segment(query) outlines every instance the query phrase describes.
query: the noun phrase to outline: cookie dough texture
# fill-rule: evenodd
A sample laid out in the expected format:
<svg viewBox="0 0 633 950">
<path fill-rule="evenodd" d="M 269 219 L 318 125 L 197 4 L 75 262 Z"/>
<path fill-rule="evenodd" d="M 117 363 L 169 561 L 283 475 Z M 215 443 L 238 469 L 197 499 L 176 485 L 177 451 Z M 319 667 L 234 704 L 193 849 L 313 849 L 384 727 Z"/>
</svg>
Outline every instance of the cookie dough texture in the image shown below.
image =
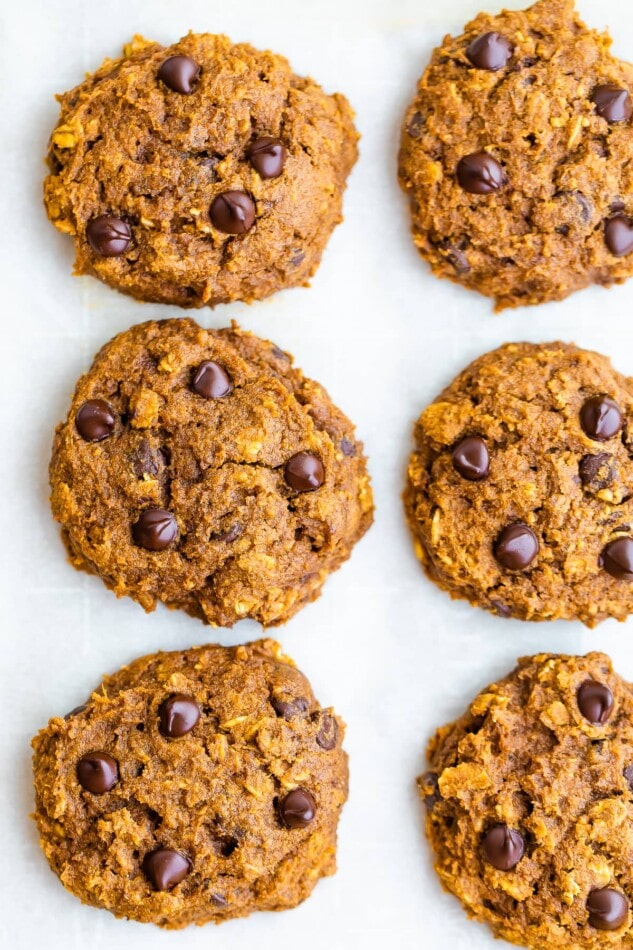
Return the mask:
<svg viewBox="0 0 633 950">
<path fill-rule="evenodd" d="M 629 159 L 633 146 L 631 119 L 611 123 L 599 113 L 591 97 L 599 86 L 613 84 L 628 92 L 633 86 L 633 67 L 612 57 L 610 36 L 588 29 L 575 14 L 573 0 L 542 0 L 526 11 L 506 11 L 496 16 L 483 13 L 467 25 L 462 36 L 445 38 L 421 79 L 403 126 L 399 166 L 400 182 L 410 201 L 414 242 L 435 273 L 495 299 L 497 309 L 558 300 L 590 284 L 619 284 L 633 273 L 633 196 L 633 178 Z M 457 168 L 463 157 L 484 151 L 499 163 L 507 181 L 500 191 L 486 194 L 470 194 L 457 181 Z M 494 31 L 508 41 L 512 55 L 499 69 L 477 68 L 466 54 L 474 40 Z M 615 256 L 605 242 L 605 225 L 614 215 L 622 218 L 621 256 Z"/>
<path fill-rule="evenodd" d="M 190 34 L 169 48 L 135 37 L 120 59 L 108 60 L 75 89 L 59 97 L 62 111 L 50 142 L 44 197 L 48 216 L 58 229 L 74 237 L 76 274 L 92 274 L 118 290 L 142 300 L 195 307 L 231 301 L 260 299 L 286 287 L 304 285 L 316 270 L 331 231 L 341 220 L 342 195 L 347 177 L 357 157 L 357 136 L 350 107 L 343 95 L 327 95 L 314 81 L 296 76 L 285 58 L 244 44 L 234 45 L 224 36 Z M 232 236 L 217 229 L 210 219 L 210 207 L 218 195 L 228 191 L 244 191 L 255 204 L 256 221 L 247 233 Z M 102 257 L 92 249 L 85 232 L 91 220 L 106 214 L 121 218 L 131 229 L 131 244 L 122 256 Z M 248 160 L 248 148 L 262 135 L 280 139 L 288 155 L 280 177 L 264 179 Z M 189 95 L 172 90 L 157 75 L 162 64 L 173 56 L 189 56 L 201 69 Z"/>
<path fill-rule="evenodd" d="M 105 680 L 84 705 L 65 718 L 55 717 L 33 740 L 37 823 L 45 856 L 66 888 L 86 903 L 108 909 L 117 916 L 174 928 L 248 915 L 254 910 L 280 910 L 295 906 L 309 895 L 320 878 L 335 873 L 336 832 L 339 815 L 347 796 L 347 756 L 342 750 L 343 724 L 332 711 L 320 708 L 305 677 L 282 655 L 279 645 L 268 640 L 237 647 L 206 646 L 182 652 L 160 653 L 140 659 Z M 78 782 L 77 762 L 95 750 L 106 752 L 118 765 L 118 779 L 111 789 L 96 795 Z M 191 864 L 184 880 L 164 891 L 157 890 L 146 872 L 147 855 L 164 848 L 175 850 Z M 200 719 L 187 734 L 169 739 L 161 730 L 161 705 L 174 694 L 187 696 L 199 707 Z M 302 827 L 287 827 L 280 819 L 280 802 L 296 788 L 309 792 L 315 802 L 314 817 Z"/>
<path fill-rule="evenodd" d="M 630 432 L 633 419 L 633 382 L 614 371 L 608 358 L 564 343 L 542 344 L 508 344 L 479 358 L 463 371 L 421 415 L 415 427 L 415 449 L 411 457 L 404 500 L 417 554 L 429 578 L 452 595 L 500 614 L 528 620 L 579 619 L 590 627 L 610 616 L 623 621 L 633 609 L 633 576 L 616 578 L 603 568 L 603 551 L 614 539 L 631 537 L 633 522 L 633 445 Z M 527 566 L 512 569 L 500 562 L 495 546 L 504 528 L 518 524 L 528 527 L 536 539 L 539 551 Z M 621 427 L 612 437 L 600 442 L 585 433 L 580 419 L 586 402 L 604 394 L 614 400 L 621 413 Z M 479 481 L 465 479 L 454 462 L 455 449 L 469 436 L 484 443 L 489 457 L 489 472 Z"/>
<path fill-rule="evenodd" d="M 361 444 L 355 439 L 352 424 L 332 403 L 323 388 L 292 366 L 292 358 L 272 344 L 237 329 L 204 330 L 190 319 L 140 324 L 116 337 L 99 351 L 89 372 L 78 382 L 67 421 L 57 428 L 50 469 L 53 508 L 74 565 L 99 575 L 118 596 L 129 595 L 150 611 L 159 600 L 214 625 L 229 626 L 247 616 L 267 626 L 282 623 L 319 594 L 327 575 L 340 566 L 372 522 L 372 495 Z M 100 441 L 86 441 L 78 430 L 83 405 L 100 399 L 110 411 L 109 435 Z M 286 462 L 303 453 L 322 467 L 322 483 L 313 490 L 297 490 L 288 480 Z M 207 398 L 192 389 L 200 366 L 210 361 L 228 379 L 230 391 L 220 398 Z M 167 535 L 149 525 L 139 538 L 139 524 L 150 509 L 162 510 Z M 160 551 L 143 546 L 156 541 Z"/>
<path fill-rule="evenodd" d="M 520 660 L 516 671 L 483 691 L 459 720 L 438 730 L 428 749 L 430 770 L 417 781 L 427 808 L 426 828 L 442 884 L 460 899 L 471 916 L 488 923 L 499 937 L 535 950 L 621 948 L 633 946 L 630 910 L 624 913 L 633 893 L 633 688 L 613 672 L 609 657 L 595 652 L 585 657 L 541 655 Z M 511 830 L 515 839 L 513 861 L 522 853 L 515 843 L 523 842 L 524 854 L 510 870 L 500 870 L 487 859 L 484 842 L 491 828 L 501 825 Z M 605 888 L 614 891 L 624 918 L 620 926 L 608 932 L 591 924 L 587 902 L 591 893 Z M 593 724 L 580 712 L 578 690 L 589 680 L 611 691 L 613 707 L 605 724 Z"/>
</svg>

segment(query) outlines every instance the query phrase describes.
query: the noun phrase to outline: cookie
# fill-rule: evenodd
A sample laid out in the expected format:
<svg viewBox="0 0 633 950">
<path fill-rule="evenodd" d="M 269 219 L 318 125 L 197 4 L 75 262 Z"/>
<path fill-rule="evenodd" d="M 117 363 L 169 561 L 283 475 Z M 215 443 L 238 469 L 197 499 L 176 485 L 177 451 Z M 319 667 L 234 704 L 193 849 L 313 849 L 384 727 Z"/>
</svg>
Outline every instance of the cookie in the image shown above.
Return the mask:
<svg viewBox="0 0 633 950">
<path fill-rule="evenodd" d="M 57 428 L 50 469 L 52 508 L 75 566 L 99 575 L 118 596 L 129 595 L 150 611 L 159 600 L 214 625 L 229 626 L 247 616 L 267 626 L 282 623 L 319 594 L 327 575 L 340 566 L 372 522 L 372 496 L 362 446 L 355 438 L 352 424 L 332 403 L 323 388 L 292 367 L 292 358 L 274 345 L 236 328 L 206 331 L 189 319 L 142 323 L 117 336 L 98 353 L 91 369 L 78 383 L 67 420 Z"/>
<path fill-rule="evenodd" d="M 505 616 L 528 620 L 577 619 L 592 627 L 609 616 L 623 621 L 633 610 L 633 383 L 615 371 L 606 357 L 563 343 L 540 344 L 508 344 L 479 358 L 463 371 L 421 415 L 415 429 L 415 449 L 411 457 L 404 500 L 417 554 L 429 578 L 452 595 Z"/>
<path fill-rule="evenodd" d="M 498 309 L 558 300 L 590 284 L 619 284 L 633 274 L 633 172 L 628 161 L 633 147 L 633 67 L 612 57 L 610 36 L 588 29 L 575 14 L 573 0 L 542 0 L 526 11 L 505 11 L 497 16 L 480 14 L 458 38 L 446 37 L 421 79 L 403 127 L 399 165 L 400 182 L 410 202 L 414 242 L 437 276 L 448 278 L 495 299 Z"/>
<path fill-rule="evenodd" d="M 272 640 L 231 648 L 214 645 L 144 657 L 105 680 L 87 702 L 64 717 L 56 717 L 33 739 L 37 823 L 45 856 L 65 887 L 87 904 L 108 909 L 117 916 L 173 928 L 245 916 L 256 910 L 280 910 L 294 906 L 308 897 L 318 880 L 335 872 L 336 828 L 347 793 L 347 757 L 341 748 L 344 726 L 332 710 L 319 707 L 308 682 Z"/>
<path fill-rule="evenodd" d="M 285 58 L 244 44 L 234 45 L 224 36 L 190 34 L 166 48 L 137 36 L 124 49 L 122 59 L 108 60 L 75 89 L 59 97 L 62 109 L 50 142 L 44 197 L 48 216 L 59 230 L 74 237 L 76 274 L 89 274 L 140 300 L 196 307 L 237 300 L 254 301 L 287 287 L 304 285 L 316 270 L 332 230 L 342 219 L 341 208 L 346 179 L 357 158 L 357 135 L 350 106 L 342 95 L 327 95 L 314 81 L 296 76 Z"/>
<path fill-rule="evenodd" d="M 610 658 L 593 652 L 585 657 L 541 655 L 522 659 L 512 674 L 483 691 L 459 720 L 438 730 L 428 749 L 430 770 L 417 780 L 426 809 L 426 828 L 442 885 L 460 899 L 471 916 L 490 925 L 497 936 L 534 950 L 575 950 L 630 947 L 633 940 L 633 925 L 630 907 L 633 894 L 633 687 L 613 672 Z"/>
</svg>

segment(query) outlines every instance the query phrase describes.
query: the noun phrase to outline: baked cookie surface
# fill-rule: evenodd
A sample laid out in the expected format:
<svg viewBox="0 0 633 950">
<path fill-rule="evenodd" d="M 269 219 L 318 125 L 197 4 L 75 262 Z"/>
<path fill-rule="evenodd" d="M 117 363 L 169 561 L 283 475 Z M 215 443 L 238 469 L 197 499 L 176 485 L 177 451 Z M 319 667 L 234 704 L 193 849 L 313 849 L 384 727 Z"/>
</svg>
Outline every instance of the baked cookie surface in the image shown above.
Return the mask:
<svg viewBox="0 0 633 950">
<path fill-rule="evenodd" d="M 538 950 L 630 947 L 633 943 L 630 903 L 633 891 L 633 688 L 613 672 L 609 657 L 594 652 L 585 657 L 541 655 L 520 660 L 516 671 L 483 691 L 459 720 L 438 730 L 428 749 L 430 771 L 417 780 L 426 808 L 426 828 L 443 886 L 461 900 L 470 915 L 492 926 L 496 936 Z"/>
<path fill-rule="evenodd" d="M 150 611 L 159 600 L 214 625 L 229 626 L 246 616 L 269 625 L 281 623 L 318 595 L 328 574 L 340 566 L 372 522 L 373 503 L 365 459 L 351 423 L 332 403 L 324 389 L 292 366 L 292 358 L 270 343 L 237 329 L 204 330 L 190 319 L 140 324 L 114 338 L 98 353 L 90 371 L 78 382 L 67 421 L 56 429 L 50 472 L 53 508 L 74 565 L 99 575 L 118 596 L 129 595 Z"/>
<path fill-rule="evenodd" d="M 84 902 L 110 910 L 114 915 L 171 928 L 244 916 L 256 910 L 283 910 L 304 901 L 320 878 L 335 873 L 336 825 L 347 794 L 347 757 L 341 748 L 343 725 L 331 709 L 320 709 L 308 682 L 272 640 L 230 648 L 211 646 L 143 657 L 112 676 L 83 705 L 66 716 L 53 718 L 33 741 L 37 823 L 45 856 L 65 887 Z"/>
<path fill-rule="evenodd" d="M 338 94 L 329 96 L 312 80 L 296 76 L 285 58 L 244 45 L 234 45 L 224 36 L 190 34 L 167 49 L 138 37 L 125 47 L 122 59 L 108 60 L 79 86 L 60 97 L 61 113 L 50 143 L 44 201 L 50 221 L 75 240 L 75 274 L 92 274 L 118 290 L 142 300 L 196 307 L 231 301 L 260 299 L 283 288 L 305 284 L 316 270 L 331 232 L 340 221 L 344 183 L 357 157 L 357 135 L 348 101 Z"/>
<path fill-rule="evenodd" d="M 618 284 L 633 274 L 633 180 L 629 157 L 633 148 L 632 112 L 633 67 L 612 57 L 610 36 L 588 29 L 575 14 L 573 0 L 542 0 L 527 10 L 478 15 L 458 38 L 446 37 L 421 79 L 403 127 L 399 165 L 399 180 L 410 201 L 414 242 L 437 276 L 448 278 L 495 299 L 497 309 L 559 300 L 590 284 Z"/>
<path fill-rule="evenodd" d="M 463 371 L 421 415 L 415 427 L 415 449 L 410 460 L 404 502 L 418 557 L 429 577 L 452 595 L 505 616 L 528 620 L 577 619 L 592 627 L 609 616 L 623 621 L 633 609 L 633 447 L 631 431 L 633 416 L 633 382 L 615 371 L 606 357 L 564 343 L 538 344 L 508 344 L 479 358 Z"/>
</svg>

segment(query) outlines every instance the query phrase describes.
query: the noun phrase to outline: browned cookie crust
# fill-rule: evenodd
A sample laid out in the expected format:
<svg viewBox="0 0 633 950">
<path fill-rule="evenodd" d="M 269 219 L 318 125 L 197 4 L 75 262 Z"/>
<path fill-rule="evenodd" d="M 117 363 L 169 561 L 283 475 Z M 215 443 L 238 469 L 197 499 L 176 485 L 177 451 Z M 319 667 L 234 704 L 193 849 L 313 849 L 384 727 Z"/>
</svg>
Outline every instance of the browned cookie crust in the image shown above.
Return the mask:
<svg viewBox="0 0 633 950">
<path fill-rule="evenodd" d="M 269 625 L 282 623 L 319 594 L 327 575 L 340 566 L 372 522 L 372 495 L 361 443 L 355 440 L 353 425 L 332 403 L 323 388 L 292 367 L 292 358 L 271 344 L 238 329 L 205 330 L 189 319 L 140 324 L 116 337 L 99 352 L 90 371 L 78 382 L 67 421 L 57 428 L 50 470 L 53 514 L 60 523 L 74 565 L 97 574 L 119 595 L 129 595 L 151 611 L 159 600 L 214 625 L 230 626 L 245 616 Z"/>
<path fill-rule="evenodd" d="M 438 730 L 428 749 L 430 770 L 417 781 L 427 808 L 426 831 L 435 853 L 437 871 L 444 886 L 461 900 L 470 915 L 491 925 L 496 935 L 536 950 L 621 948 L 633 946 L 630 902 L 633 897 L 633 688 L 613 672 L 609 657 L 595 652 L 585 657 L 539 655 L 520 660 L 518 668 L 505 679 L 484 689 L 459 720 Z"/>
<path fill-rule="evenodd" d="M 621 282 L 633 273 L 633 181 L 630 157 L 633 150 L 632 105 L 633 68 L 610 55 L 611 37 L 588 29 L 575 14 L 573 0 L 542 0 L 526 11 L 506 11 L 496 16 L 481 13 L 458 38 L 446 37 L 421 79 L 403 128 L 399 167 L 400 183 L 410 199 L 414 242 L 438 276 L 448 278 L 496 299 L 497 309 L 561 299 L 592 283 L 607 285 Z"/>
<path fill-rule="evenodd" d="M 342 750 L 343 725 L 330 708 L 321 710 L 306 679 L 272 640 L 231 648 L 213 646 L 143 657 L 107 679 L 85 704 L 63 718 L 56 717 L 33 739 L 37 822 L 45 855 L 66 888 L 86 903 L 108 909 L 117 916 L 174 928 L 244 916 L 256 910 L 283 910 L 306 899 L 319 879 L 335 872 L 336 832 L 339 815 L 347 796 L 347 756 Z"/>
<path fill-rule="evenodd" d="M 429 577 L 452 595 L 501 614 L 529 620 L 578 619 L 591 627 L 610 616 L 623 621 L 633 610 L 633 382 L 614 371 L 608 358 L 564 343 L 538 344 L 508 344 L 479 358 L 463 371 L 421 415 L 415 430 L 416 447 L 411 457 L 404 500 L 417 554 Z"/>
<path fill-rule="evenodd" d="M 342 219 L 341 208 L 346 179 L 357 157 L 357 135 L 348 101 L 341 95 L 327 95 L 314 81 L 296 76 L 285 58 L 244 45 L 234 45 L 224 36 L 190 34 L 168 49 L 138 37 L 125 47 L 122 59 L 108 60 L 79 86 L 60 97 L 61 115 L 51 139 L 45 193 L 46 212 L 57 228 L 75 238 L 75 274 L 91 274 L 137 299 L 196 307 L 239 299 L 251 302 L 287 287 L 305 284 L 316 270 L 332 230 Z"/>
</svg>

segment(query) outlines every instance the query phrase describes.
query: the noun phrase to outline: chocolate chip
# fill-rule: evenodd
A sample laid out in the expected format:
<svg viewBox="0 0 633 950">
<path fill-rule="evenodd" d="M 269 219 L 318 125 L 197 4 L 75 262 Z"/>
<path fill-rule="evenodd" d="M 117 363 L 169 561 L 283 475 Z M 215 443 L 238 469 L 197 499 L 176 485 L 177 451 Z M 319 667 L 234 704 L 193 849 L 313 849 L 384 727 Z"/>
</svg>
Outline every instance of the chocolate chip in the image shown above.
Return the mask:
<svg viewBox="0 0 633 950">
<path fill-rule="evenodd" d="M 224 907 L 228 906 L 228 900 L 220 894 L 216 893 L 211 893 L 210 897 L 215 906 L 220 907 Z"/>
<path fill-rule="evenodd" d="M 593 440 L 603 442 L 615 437 L 623 429 L 623 417 L 621 409 L 613 399 L 605 394 L 600 394 L 589 399 L 583 404 L 580 414 L 581 425 L 586 435 Z"/>
<path fill-rule="evenodd" d="M 156 478 L 161 468 L 160 453 L 154 453 L 148 440 L 143 437 L 131 453 L 130 457 L 131 461 L 132 469 L 138 478 L 142 478 L 146 474 Z"/>
<path fill-rule="evenodd" d="M 161 508 L 148 508 L 140 514 L 138 521 L 132 526 L 132 535 L 135 544 L 151 551 L 161 551 L 167 548 L 176 538 L 178 531 L 176 519 L 171 512 Z"/>
<path fill-rule="evenodd" d="M 585 680 L 578 689 L 576 697 L 579 710 L 585 719 L 595 725 L 604 725 L 612 714 L 614 702 L 611 690 L 605 685 L 592 680 Z"/>
<path fill-rule="evenodd" d="M 64 716 L 64 720 L 68 720 L 81 713 L 87 708 L 87 704 L 81 704 L 74 708 Z"/>
<path fill-rule="evenodd" d="M 284 467 L 284 478 L 289 487 L 298 492 L 308 492 L 316 490 L 323 485 L 325 476 L 323 465 L 321 461 L 315 454 L 305 451 L 301 451 L 290 458 Z"/>
<path fill-rule="evenodd" d="M 274 179 L 281 175 L 284 167 L 287 155 L 286 149 L 280 140 L 266 135 L 257 139 L 249 148 L 248 155 L 250 163 L 263 179 Z"/>
<path fill-rule="evenodd" d="M 602 567 L 613 577 L 619 580 L 633 580 L 633 538 L 629 537 L 619 537 L 605 546 L 602 552 L 600 562 Z"/>
<path fill-rule="evenodd" d="M 481 481 L 489 475 L 490 467 L 490 460 L 488 451 L 485 441 L 479 437 L 473 436 L 464 438 L 453 448 L 452 459 L 455 470 L 464 478 L 471 481 Z"/>
<path fill-rule="evenodd" d="M 202 362 L 197 368 L 192 378 L 191 387 L 195 393 L 207 399 L 217 399 L 222 398 L 230 394 L 233 388 L 231 379 L 224 367 L 214 361 L 208 360 Z"/>
<path fill-rule="evenodd" d="M 621 892 L 611 888 L 593 889 L 589 894 L 586 903 L 590 925 L 599 930 L 606 931 L 613 931 L 619 929 L 628 918 L 629 904 L 627 899 Z"/>
<path fill-rule="evenodd" d="M 157 891 L 168 891 L 184 880 L 193 868 L 193 864 L 187 856 L 176 850 L 169 848 L 160 848 L 144 856 L 142 867 L 144 872 L 149 881 Z"/>
<path fill-rule="evenodd" d="M 355 444 L 351 441 L 344 437 L 341 440 L 339 444 L 341 452 L 348 457 L 356 457 L 356 448 Z"/>
<path fill-rule="evenodd" d="M 303 697 L 299 697 L 293 700 L 286 700 L 276 697 L 272 697 L 270 701 L 273 708 L 278 717 L 282 718 L 287 721 L 308 711 L 309 705 L 308 701 Z"/>
<path fill-rule="evenodd" d="M 507 526 L 502 530 L 497 539 L 494 550 L 495 557 L 500 564 L 509 570 L 525 570 L 536 557 L 539 551 L 539 542 L 531 528 L 523 523 L 519 522 Z"/>
<path fill-rule="evenodd" d="M 336 747 L 339 733 L 337 719 L 328 712 L 320 711 L 312 718 L 320 725 L 316 736 L 316 741 L 319 746 L 326 751 L 331 751 Z"/>
<path fill-rule="evenodd" d="M 115 417 L 113 411 L 106 401 L 99 399 L 92 399 L 83 403 L 75 417 L 75 423 L 77 430 L 84 441 L 91 442 L 100 442 L 113 434 L 115 427 Z"/>
<path fill-rule="evenodd" d="M 425 123 L 424 116 L 419 112 L 415 112 L 409 121 L 407 128 L 407 134 L 412 138 L 416 140 L 421 137 L 423 128 Z"/>
<path fill-rule="evenodd" d="M 633 765 L 625 767 L 623 774 L 626 781 L 629 786 L 630 790 L 633 791 Z"/>
<path fill-rule="evenodd" d="M 216 197 L 210 206 L 210 215 L 211 221 L 215 228 L 224 233 L 236 235 L 242 235 L 251 229 L 255 221 L 256 210 L 254 202 L 249 195 L 241 191 L 233 190 L 224 192 Z"/>
<path fill-rule="evenodd" d="M 278 803 L 278 813 L 281 821 L 287 828 L 296 829 L 305 827 L 312 822 L 316 814 L 316 803 L 311 793 L 301 787 L 290 792 Z"/>
<path fill-rule="evenodd" d="M 617 215 L 606 220 L 604 227 L 604 236 L 607 247 L 612 254 L 617 257 L 625 257 L 633 251 L 633 219 L 623 215 Z"/>
<path fill-rule="evenodd" d="M 209 541 L 229 544 L 235 541 L 243 532 L 243 525 L 235 524 L 225 531 L 214 533 L 209 536 Z"/>
<path fill-rule="evenodd" d="M 194 91 L 194 87 L 200 75 L 201 68 L 191 57 L 183 55 L 175 55 L 165 60 L 160 66 L 157 74 L 159 79 L 171 90 L 180 94 L 189 95 Z"/>
<path fill-rule="evenodd" d="M 512 613 L 511 609 L 508 606 L 501 602 L 496 600 L 490 600 L 490 606 L 493 611 L 496 615 L 500 617 L 507 618 L 511 617 Z"/>
<path fill-rule="evenodd" d="M 628 121 L 633 113 L 633 103 L 627 90 L 614 84 L 606 84 L 595 87 L 591 98 L 596 107 L 596 112 L 610 124 Z"/>
<path fill-rule="evenodd" d="M 486 860 L 498 870 L 509 871 L 517 865 L 525 853 L 525 843 L 523 837 L 518 831 L 511 829 L 505 824 L 500 823 L 491 827 L 485 835 L 483 841 L 483 849 Z"/>
<path fill-rule="evenodd" d="M 119 772 L 118 765 L 115 759 L 104 751 L 94 751 L 83 756 L 77 764 L 76 770 L 77 780 L 84 789 L 96 795 L 104 794 L 113 788 L 119 780 Z"/>
<path fill-rule="evenodd" d="M 428 770 L 420 779 L 418 784 L 424 793 L 424 805 L 428 811 L 432 811 L 441 799 L 441 795 L 439 790 L 438 775 L 434 772 Z"/>
<path fill-rule="evenodd" d="M 111 215 L 101 215 L 92 219 L 87 225 L 86 234 L 89 244 L 96 253 L 103 257 L 115 257 L 122 256 L 128 249 L 132 241 L 132 232 L 129 224 L 122 219 Z"/>
<path fill-rule="evenodd" d="M 463 251 L 458 248 L 452 247 L 446 250 L 446 259 L 454 268 L 457 274 L 462 275 L 470 272 L 471 268 L 467 258 Z"/>
<path fill-rule="evenodd" d="M 171 738 L 180 738 L 189 733 L 196 725 L 200 717 L 200 709 L 194 698 L 181 693 L 175 693 L 162 703 L 159 713 L 160 719 L 160 731 L 163 736 Z"/>
<path fill-rule="evenodd" d="M 468 46 L 466 54 L 471 63 L 477 68 L 490 71 L 498 71 L 506 66 L 513 53 L 513 47 L 510 41 L 503 35 L 493 31 L 482 35 L 477 38 Z"/>
<path fill-rule="evenodd" d="M 457 167 L 457 178 L 461 187 L 469 193 L 483 195 L 491 194 L 502 189 L 508 182 L 503 168 L 495 158 L 485 151 L 481 151 L 464 157 L 460 161 Z"/>
<path fill-rule="evenodd" d="M 616 462 L 615 457 L 608 453 L 599 453 L 595 455 L 587 455 L 582 458 L 579 467 L 579 474 L 582 485 L 594 492 L 602 491 L 610 486 L 615 480 L 617 476 Z"/>
</svg>

